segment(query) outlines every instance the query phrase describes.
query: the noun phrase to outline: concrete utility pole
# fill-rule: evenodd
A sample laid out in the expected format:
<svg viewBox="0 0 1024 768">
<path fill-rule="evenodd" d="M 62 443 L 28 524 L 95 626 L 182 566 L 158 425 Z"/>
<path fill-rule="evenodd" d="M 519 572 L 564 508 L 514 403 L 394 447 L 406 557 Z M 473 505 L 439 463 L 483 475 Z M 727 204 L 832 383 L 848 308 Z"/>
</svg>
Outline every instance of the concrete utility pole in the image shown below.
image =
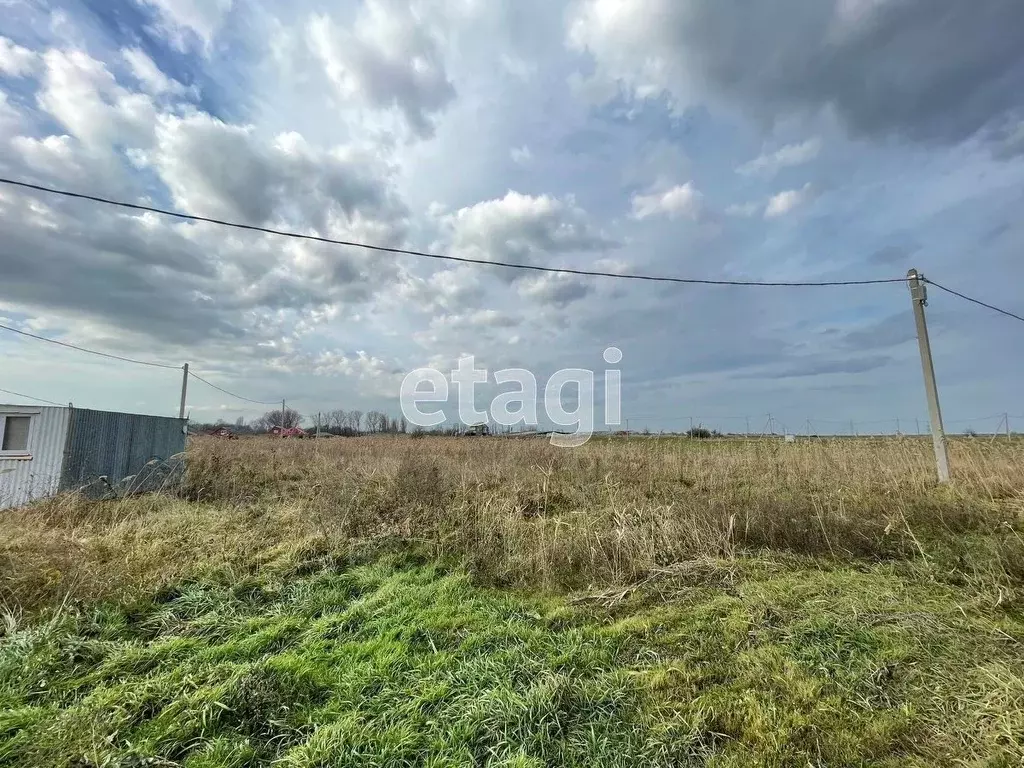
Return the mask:
<svg viewBox="0 0 1024 768">
<path fill-rule="evenodd" d="M 181 390 L 181 394 L 179 414 L 179 419 L 184 419 L 185 417 L 187 390 L 189 375 L 189 364 L 185 363 L 183 367 L 183 374 Z"/>
<path fill-rule="evenodd" d="M 1012 434 L 1010 426 L 1009 416 L 1007 412 L 1004 416 L 1005 427 L 1006 431 L 1006 435 L 1008 439 L 1012 439 Z"/>
<path fill-rule="evenodd" d="M 924 308 L 927 304 L 927 288 L 916 268 L 908 271 L 908 281 L 910 289 L 919 345 L 929 411 L 938 478 L 940 483 L 948 483 L 950 479 L 949 462 L 941 411 Z"/>
<path fill-rule="evenodd" d="M 286 427 L 286 404 L 285 400 L 282 400 L 282 408 L 281 413 L 282 417 L 281 422 L 281 426 L 282 432 Z"/>
</svg>

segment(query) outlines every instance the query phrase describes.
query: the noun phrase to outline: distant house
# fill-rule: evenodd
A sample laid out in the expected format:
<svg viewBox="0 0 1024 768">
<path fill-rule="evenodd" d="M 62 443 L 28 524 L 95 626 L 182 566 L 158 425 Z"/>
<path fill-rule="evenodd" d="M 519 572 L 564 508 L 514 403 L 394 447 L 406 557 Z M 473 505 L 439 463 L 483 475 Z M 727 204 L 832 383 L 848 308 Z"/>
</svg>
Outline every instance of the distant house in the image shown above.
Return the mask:
<svg viewBox="0 0 1024 768">
<path fill-rule="evenodd" d="M 304 438 L 308 437 L 308 433 L 304 430 L 298 427 L 287 428 L 283 428 L 279 426 L 275 426 L 269 431 L 272 435 L 285 438 Z"/>
<path fill-rule="evenodd" d="M 185 448 L 187 421 L 178 419 L 79 409 L 71 407 L 48 407 L 0 405 L 0 509 L 14 508 L 68 490 L 83 490 L 93 496 L 154 489 L 164 483 L 169 472 L 181 466 L 180 457 Z"/>
</svg>

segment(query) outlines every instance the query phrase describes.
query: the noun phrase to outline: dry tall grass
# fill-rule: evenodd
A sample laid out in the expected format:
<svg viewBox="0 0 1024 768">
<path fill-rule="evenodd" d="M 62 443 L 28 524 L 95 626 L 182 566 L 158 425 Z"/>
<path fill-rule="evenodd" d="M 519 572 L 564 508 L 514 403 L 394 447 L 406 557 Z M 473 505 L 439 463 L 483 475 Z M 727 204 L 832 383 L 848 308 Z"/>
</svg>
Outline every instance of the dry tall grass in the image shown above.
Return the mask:
<svg viewBox="0 0 1024 768">
<path fill-rule="evenodd" d="M 539 440 L 381 437 L 311 441 L 196 439 L 189 449 L 189 471 L 181 498 L 153 497 L 95 504 L 63 498 L 6 514 L 0 576 L 7 601 L 26 606 L 61 595 L 108 595 L 121 584 L 142 588 L 216 568 L 242 572 L 317 556 L 344 557 L 356 551 L 412 547 L 424 555 L 462 561 L 478 578 L 492 584 L 571 589 L 636 581 L 658 567 L 701 558 L 728 558 L 750 550 L 844 559 L 889 560 L 929 567 L 1007 599 L 1024 577 L 1024 443 L 961 439 L 950 446 L 956 482 L 947 488 L 935 485 L 929 442 L 916 439 L 806 441 L 791 445 L 776 441 L 598 440 L 578 450 L 564 451 Z"/>
<path fill-rule="evenodd" d="M 0 696 L 12 707 L 0 752 L 23 765 L 63 764 L 51 755 L 95 754 L 89 765 L 115 764 L 98 755 L 172 755 L 242 744 L 252 754 L 252 733 L 301 734 L 294 764 L 334 764 L 351 752 L 350 723 L 379 740 L 364 743 L 365 755 L 387 755 L 401 741 L 420 765 L 444 718 L 423 714 L 419 680 L 396 658 L 425 658 L 422 669 L 437 672 L 440 658 L 458 681 L 443 698 L 476 713 L 498 712 L 493 739 L 507 743 L 511 726 L 551 734 L 544 712 L 587 712 L 592 693 L 536 699 L 514 692 L 499 700 L 472 681 L 479 672 L 510 685 L 505 660 L 546 659 L 562 675 L 569 660 L 617 636 L 623 645 L 614 663 L 586 657 L 587 673 L 604 663 L 639 701 L 651 730 L 624 729 L 642 745 L 683 744 L 721 765 L 799 764 L 1023 765 L 1024 639 L 1024 443 L 959 440 L 950 447 L 957 480 L 947 488 L 934 484 L 929 443 L 922 440 L 751 441 L 601 440 L 570 452 L 536 440 L 367 438 L 311 441 L 197 439 L 190 447 L 186 484 L 177 492 L 98 503 L 67 497 L 0 514 Z M 405 558 L 384 558 L 368 568 L 403 566 L 371 602 L 351 598 L 351 561 L 394 551 L 464 564 L 481 583 L 584 591 L 572 599 L 530 597 L 552 615 L 525 637 L 507 635 L 509 623 L 542 619 L 524 604 L 481 619 L 496 625 L 497 641 L 482 626 L 465 635 L 466 619 L 498 596 L 431 568 L 406 568 Z M 321 689 L 356 695 L 307 712 L 297 730 L 287 730 L 283 712 L 304 712 L 303 686 L 315 676 Z M 443 737 L 455 752 L 476 743 L 475 729 L 461 725 Z M 602 703 L 622 694 L 611 686 L 596 694 Z M 457 636 L 440 654 L 432 643 Z M 594 633 L 581 641 L 580 620 Z"/>
</svg>

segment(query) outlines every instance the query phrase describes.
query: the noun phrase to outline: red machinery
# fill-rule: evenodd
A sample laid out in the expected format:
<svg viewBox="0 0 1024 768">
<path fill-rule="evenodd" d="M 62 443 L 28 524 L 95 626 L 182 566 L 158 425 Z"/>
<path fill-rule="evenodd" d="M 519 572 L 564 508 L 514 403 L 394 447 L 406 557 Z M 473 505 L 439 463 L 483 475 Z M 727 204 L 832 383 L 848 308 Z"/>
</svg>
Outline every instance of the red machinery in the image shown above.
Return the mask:
<svg viewBox="0 0 1024 768">
<path fill-rule="evenodd" d="M 225 427 L 214 429 L 207 432 L 207 435 L 224 439 L 237 440 L 238 438 L 231 430 Z"/>
</svg>

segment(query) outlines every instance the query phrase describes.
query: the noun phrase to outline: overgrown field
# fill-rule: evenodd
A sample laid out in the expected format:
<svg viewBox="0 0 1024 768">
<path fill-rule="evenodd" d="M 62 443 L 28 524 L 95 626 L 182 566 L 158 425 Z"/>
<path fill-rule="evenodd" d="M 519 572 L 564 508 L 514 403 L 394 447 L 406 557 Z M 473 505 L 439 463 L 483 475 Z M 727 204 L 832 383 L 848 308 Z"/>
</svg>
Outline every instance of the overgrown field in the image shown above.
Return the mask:
<svg viewBox="0 0 1024 768">
<path fill-rule="evenodd" d="M 950 446 L 955 484 L 935 486 L 928 442 L 917 440 L 758 441 L 614 440 L 564 452 L 535 440 L 366 438 L 301 442 L 200 440 L 190 447 L 187 485 L 178 493 L 92 504 L 66 497 L 0 517 L 0 595 L 5 623 L 0 640 L 0 766 L 284 766 L 665 765 L 1021 765 L 1024 750 L 1024 443 L 961 439 Z"/>
</svg>

